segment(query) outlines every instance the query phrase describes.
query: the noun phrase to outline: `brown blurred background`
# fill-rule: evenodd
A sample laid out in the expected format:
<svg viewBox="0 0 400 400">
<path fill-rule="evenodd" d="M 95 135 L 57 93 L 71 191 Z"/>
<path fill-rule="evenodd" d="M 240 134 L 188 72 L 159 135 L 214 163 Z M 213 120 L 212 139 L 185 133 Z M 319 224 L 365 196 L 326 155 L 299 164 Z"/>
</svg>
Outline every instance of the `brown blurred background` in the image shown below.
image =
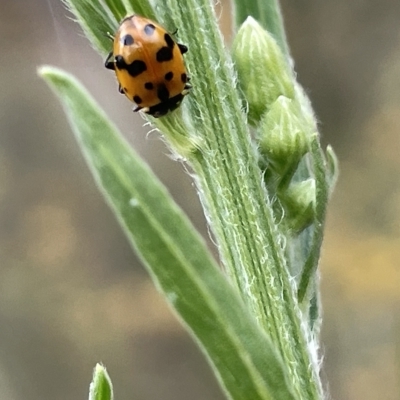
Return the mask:
<svg viewBox="0 0 400 400">
<path fill-rule="evenodd" d="M 58 101 L 36 74 L 36 66 L 46 63 L 57 65 L 77 75 L 168 187 L 171 193 L 205 235 L 207 231 L 195 191 L 182 166 L 169 159 L 167 150 L 155 134 L 146 135 L 142 119 L 130 111 L 131 106 L 117 91 L 114 76 L 104 69 L 102 58 L 94 52 L 58 1 L 21 0 L 15 1 L 0 0 L 0 205 L 0 399 L 14 400 L 59 399 L 86 399 L 92 370 L 96 362 L 101 361 L 107 366 L 113 380 L 116 399 L 154 400 L 223 399 L 221 392 L 199 350 L 177 321 L 158 294 L 124 238 L 113 216 L 96 188 L 72 135 Z M 341 174 L 330 208 L 321 269 L 324 310 L 323 338 L 324 372 L 333 399 L 354 400 L 394 400 L 400 398 L 400 134 L 400 4 L 399 0 L 325 2 L 313 0 L 286 1 L 283 5 L 286 25 L 299 79 L 309 93 L 320 121 L 324 144 L 333 144 L 340 160 Z M 222 22 L 227 35 L 226 9 L 225 5 Z"/>
</svg>

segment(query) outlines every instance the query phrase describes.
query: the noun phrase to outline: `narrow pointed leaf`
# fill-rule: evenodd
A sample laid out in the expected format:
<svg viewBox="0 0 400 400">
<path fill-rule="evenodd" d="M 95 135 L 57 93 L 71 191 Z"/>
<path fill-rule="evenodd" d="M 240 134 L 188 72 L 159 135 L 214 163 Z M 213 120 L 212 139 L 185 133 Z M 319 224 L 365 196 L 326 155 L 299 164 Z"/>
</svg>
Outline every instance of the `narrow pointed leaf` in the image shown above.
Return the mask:
<svg viewBox="0 0 400 400">
<path fill-rule="evenodd" d="M 127 0 L 63 0 L 66 6 L 73 14 L 83 29 L 86 35 L 100 53 L 105 54 L 111 51 L 112 43 L 109 38 L 109 34 L 113 35 L 118 27 L 120 21 L 128 14 L 137 13 L 146 16 L 150 18 L 154 18 L 153 8 L 148 0 L 142 0 L 136 3 L 132 6 L 131 1 Z M 103 6 L 105 2 L 107 7 Z"/>
<path fill-rule="evenodd" d="M 298 299 L 301 304 L 307 297 L 307 293 L 312 285 L 311 284 L 315 278 L 315 274 L 318 266 L 323 238 L 323 232 L 326 214 L 326 210 L 329 198 L 329 188 L 326 173 L 326 161 L 318 139 L 318 135 L 316 133 L 311 142 L 311 154 L 313 162 L 313 166 L 315 179 L 315 188 L 316 192 L 315 196 L 316 200 L 315 209 L 313 237 L 310 248 L 310 252 L 303 268 L 298 288 Z M 309 298 L 313 298 L 313 293 L 309 293 Z"/>
<path fill-rule="evenodd" d="M 89 394 L 89 400 L 114 400 L 113 394 L 113 390 L 111 380 L 104 366 L 100 364 L 97 364 L 94 370 L 93 379 L 90 385 Z"/>
<path fill-rule="evenodd" d="M 206 354 L 229 398 L 237 400 L 294 400 L 291 384 L 287 378 L 287 372 L 270 340 L 259 327 L 236 292 L 223 275 L 208 251 L 204 243 L 187 218 L 169 196 L 166 190 L 149 169 L 123 140 L 114 127 L 80 84 L 68 74 L 52 67 L 42 67 L 40 73 L 61 99 L 72 127 L 95 178 L 133 245 L 141 256 L 155 282 L 194 336 Z"/>
</svg>

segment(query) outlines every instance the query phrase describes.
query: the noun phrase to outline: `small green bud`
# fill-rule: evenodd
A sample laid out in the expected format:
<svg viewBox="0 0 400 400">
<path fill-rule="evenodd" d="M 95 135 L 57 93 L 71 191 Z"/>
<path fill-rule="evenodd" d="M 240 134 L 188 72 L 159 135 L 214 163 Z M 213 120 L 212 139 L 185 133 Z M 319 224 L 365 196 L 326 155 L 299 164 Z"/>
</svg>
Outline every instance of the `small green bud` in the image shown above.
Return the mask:
<svg viewBox="0 0 400 400">
<path fill-rule="evenodd" d="M 271 106 L 269 111 L 262 118 L 259 129 L 259 149 L 262 157 L 266 158 L 271 169 L 282 177 L 288 172 L 294 173 L 300 160 L 309 149 L 310 131 L 312 132 L 310 124 L 303 116 L 297 102 L 281 95 Z"/>
<path fill-rule="evenodd" d="M 304 181 L 292 183 L 281 198 L 281 201 L 286 211 L 285 218 L 286 223 L 291 230 L 297 233 L 299 233 L 313 222 L 315 213 L 315 198 L 316 194 L 315 187 L 315 180 L 311 178 Z"/>
<path fill-rule="evenodd" d="M 232 48 L 232 56 L 235 62 L 240 86 L 248 103 L 249 110 L 248 115 L 250 123 L 255 124 L 259 122 L 262 116 L 269 108 L 272 103 L 281 95 L 291 98 L 294 98 L 294 80 L 292 72 L 279 46 L 276 41 L 268 31 L 264 30 L 258 22 L 253 17 L 248 17 L 241 26 L 234 40 Z"/>
<path fill-rule="evenodd" d="M 89 400 L 113 400 L 114 396 L 113 395 L 113 390 L 111 380 L 104 366 L 100 364 L 97 364 L 94 370 L 93 379 L 90 385 L 89 396 Z"/>
</svg>

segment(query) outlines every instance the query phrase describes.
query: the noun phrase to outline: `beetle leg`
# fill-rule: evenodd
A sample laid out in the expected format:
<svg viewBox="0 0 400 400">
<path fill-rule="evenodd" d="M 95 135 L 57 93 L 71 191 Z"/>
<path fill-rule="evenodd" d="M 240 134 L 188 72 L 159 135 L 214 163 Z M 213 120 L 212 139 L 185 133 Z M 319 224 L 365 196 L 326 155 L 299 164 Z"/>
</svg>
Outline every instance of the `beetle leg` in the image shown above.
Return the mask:
<svg viewBox="0 0 400 400">
<path fill-rule="evenodd" d="M 105 66 L 106 68 L 111 70 L 115 70 L 115 61 L 110 59 L 114 58 L 113 57 L 113 52 L 110 52 L 107 57 L 105 61 Z"/>
<path fill-rule="evenodd" d="M 184 54 L 188 51 L 188 47 L 182 44 L 179 44 L 178 42 L 178 46 L 180 50 L 182 55 Z"/>
</svg>

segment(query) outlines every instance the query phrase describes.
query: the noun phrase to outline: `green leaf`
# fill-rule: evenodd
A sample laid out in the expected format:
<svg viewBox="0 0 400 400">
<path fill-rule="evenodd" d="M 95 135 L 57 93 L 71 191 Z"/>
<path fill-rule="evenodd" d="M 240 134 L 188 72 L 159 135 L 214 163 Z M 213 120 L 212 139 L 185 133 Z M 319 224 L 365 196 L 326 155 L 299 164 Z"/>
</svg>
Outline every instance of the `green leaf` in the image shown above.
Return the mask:
<svg viewBox="0 0 400 400">
<path fill-rule="evenodd" d="M 100 364 L 97 364 L 94 370 L 92 382 L 91 381 L 89 392 L 89 400 L 113 400 L 114 397 L 113 394 L 112 382 L 104 366 Z"/>
<path fill-rule="evenodd" d="M 149 0 L 140 0 L 140 2 L 135 2 L 133 8 L 129 0 L 62 0 L 66 6 L 71 11 L 94 46 L 100 53 L 105 54 L 111 50 L 112 44 L 108 36 L 114 34 L 118 27 L 120 21 L 127 15 L 135 13 L 145 16 L 149 18 L 154 18 L 154 12 Z M 104 7 L 104 2 L 108 6 Z"/>
<path fill-rule="evenodd" d="M 39 72 L 61 99 L 74 132 L 97 182 L 132 243 L 141 256 L 158 288 L 163 292 L 172 306 L 186 324 L 208 357 L 222 385 L 231 399 L 244 400 L 272 399 L 277 400 L 294 400 L 291 381 L 287 379 L 288 373 L 271 342 L 222 273 L 208 251 L 203 241 L 185 216 L 168 194 L 166 190 L 149 169 L 127 145 L 112 124 L 85 90 L 73 77 L 55 68 L 42 67 Z"/>
<path fill-rule="evenodd" d="M 298 299 L 300 304 L 306 299 L 306 304 L 315 295 L 310 289 L 315 279 L 318 266 L 323 238 L 323 231 L 325 222 L 326 212 L 329 196 L 329 188 L 327 178 L 327 174 L 326 161 L 320 145 L 318 136 L 316 133 L 312 140 L 310 150 L 313 166 L 313 170 L 315 178 L 315 203 L 314 226 L 313 236 L 308 257 L 304 265 L 298 288 Z M 307 292 L 309 295 L 307 299 Z"/>
<path fill-rule="evenodd" d="M 285 257 L 285 245 L 263 184 L 246 117 L 237 88 L 236 74 L 219 29 L 215 12 L 209 0 L 166 0 L 157 3 L 157 16 L 167 27 L 177 23 L 179 35 L 190 48 L 185 57 L 185 63 L 192 79 L 193 88 L 179 110 L 186 135 L 190 142 L 197 143 L 196 152 L 191 151 L 192 145 L 187 146 L 189 150 L 182 153 L 194 172 L 205 211 L 215 238 L 225 270 L 240 292 L 258 323 L 268 334 L 276 345 L 290 373 L 290 381 L 298 398 L 319 399 L 322 392 L 318 374 L 318 364 L 312 344 L 302 326 L 301 316 Z M 157 126 L 169 120 L 170 115 L 156 120 Z M 175 134 L 161 129 L 169 140 Z"/>
<path fill-rule="evenodd" d="M 110 40 L 107 36 L 107 33 L 113 34 L 118 25 L 117 20 L 109 10 L 100 4 L 100 0 L 93 1 L 91 0 L 74 0 L 70 1 L 64 1 L 67 7 L 78 21 L 87 37 L 88 37 L 96 49 L 101 53 L 105 54 L 110 51 L 112 44 Z"/>
</svg>

